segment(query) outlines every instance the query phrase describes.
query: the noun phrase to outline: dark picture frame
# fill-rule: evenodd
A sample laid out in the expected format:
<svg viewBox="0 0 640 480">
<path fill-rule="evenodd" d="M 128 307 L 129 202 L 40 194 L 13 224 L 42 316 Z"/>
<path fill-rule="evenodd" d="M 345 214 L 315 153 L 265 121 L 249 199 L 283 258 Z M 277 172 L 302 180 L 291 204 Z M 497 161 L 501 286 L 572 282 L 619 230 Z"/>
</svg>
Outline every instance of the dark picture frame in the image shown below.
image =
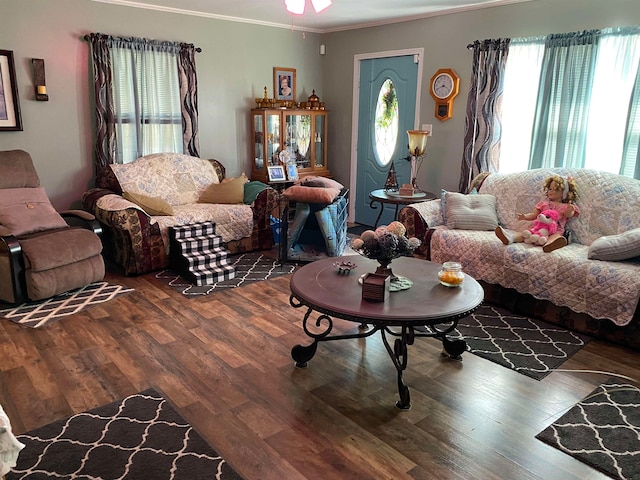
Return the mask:
<svg viewBox="0 0 640 480">
<path fill-rule="evenodd" d="M 273 70 L 274 97 L 276 100 L 287 101 L 295 101 L 296 97 L 296 70 L 292 68 L 278 67 L 274 67 Z M 285 79 L 290 89 L 291 90 L 283 93 L 282 88 Z"/>
<path fill-rule="evenodd" d="M 0 50 L 0 131 L 21 131 L 23 130 L 20 110 L 13 51 L 5 50 Z"/>
</svg>

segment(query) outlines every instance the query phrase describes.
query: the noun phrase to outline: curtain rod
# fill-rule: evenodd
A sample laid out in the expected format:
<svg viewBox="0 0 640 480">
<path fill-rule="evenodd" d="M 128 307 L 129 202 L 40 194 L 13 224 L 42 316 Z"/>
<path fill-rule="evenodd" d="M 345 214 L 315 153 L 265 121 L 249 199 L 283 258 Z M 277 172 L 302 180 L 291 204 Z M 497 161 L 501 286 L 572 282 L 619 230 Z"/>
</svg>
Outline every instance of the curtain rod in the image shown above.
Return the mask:
<svg viewBox="0 0 640 480">
<path fill-rule="evenodd" d="M 87 34 L 82 37 L 83 40 L 88 41 L 90 40 L 90 35 Z M 198 47 L 194 47 L 194 50 L 199 53 L 201 53 L 202 52 L 202 48 Z M 185 43 L 183 42 L 178 42 L 181 43 Z M 175 41 L 174 43 L 176 43 Z"/>
</svg>

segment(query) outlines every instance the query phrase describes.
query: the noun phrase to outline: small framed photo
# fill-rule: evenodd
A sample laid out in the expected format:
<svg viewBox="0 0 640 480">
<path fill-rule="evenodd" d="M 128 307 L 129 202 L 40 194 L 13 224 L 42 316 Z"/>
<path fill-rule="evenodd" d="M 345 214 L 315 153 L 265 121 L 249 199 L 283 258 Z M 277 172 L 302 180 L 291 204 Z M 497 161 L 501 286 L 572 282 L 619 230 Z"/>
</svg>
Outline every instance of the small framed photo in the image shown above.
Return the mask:
<svg viewBox="0 0 640 480">
<path fill-rule="evenodd" d="M 291 68 L 275 67 L 273 68 L 274 94 L 275 100 L 295 101 L 296 97 L 296 70 Z"/>
<path fill-rule="evenodd" d="M 299 179 L 298 178 L 298 170 L 296 165 L 294 164 L 289 164 L 286 166 L 287 172 L 287 179 L 291 181 Z"/>
<path fill-rule="evenodd" d="M 279 165 L 275 166 L 267 166 L 268 171 L 268 175 L 269 181 L 274 182 L 282 182 L 286 181 L 285 172 L 283 166 Z"/>
<path fill-rule="evenodd" d="M 0 50 L 0 131 L 23 131 L 22 124 L 19 101 L 13 52 L 8 50 Z"/>
</svg>

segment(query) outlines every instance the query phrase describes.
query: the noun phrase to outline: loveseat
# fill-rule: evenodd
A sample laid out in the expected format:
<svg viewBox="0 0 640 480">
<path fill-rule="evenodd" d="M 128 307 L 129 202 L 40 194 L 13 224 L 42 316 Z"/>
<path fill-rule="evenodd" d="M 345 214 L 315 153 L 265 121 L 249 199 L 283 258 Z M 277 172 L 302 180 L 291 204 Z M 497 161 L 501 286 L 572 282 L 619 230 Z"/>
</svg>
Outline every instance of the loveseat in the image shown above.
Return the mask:
<svg viewBox="0 0 640 480">
<path fill-rule="evenodd" d="M 105 255 L 121 267 L 126 275 L 137 275 L 168 267 L 170 263 L 169 250 L 169 227 L 210 221 L 216 224 L 216 234 L 221 236 L 225 247 L 231 253 L 268 249 L 274 245 L 269 215 L 277 208 L 278 197 L 276 191 L 261 182 L 250 182 L 243 176 L 226 180 L 225 168 L 219 161 L 203 159 L 181 154 L 161 153 L 144 156 L 128 164 L 108 165 L 96 175 L 96 186 L 85 193 L 82 199 L 83 207 L 94 215 L 103 226 L 104 233 Z"/>
<path fill-rule="evenodd" d="M 471 183 L 474 188 L 470 194 L 443 192 L 441 199 L 409 205 L 400 211 L 399 220 L 406 226 L 408 235 L 418 237 L 423 242 L 415 254 L 436 262 L 457 261 L 462 263 L 463 270 L 483 284 L 487 301 L 505 305 L 518 313 L 544 319 L 584 333 L 640 349 L 640 181 L 605 172 L 583 169 L 553 168 L 506 174 L 482 174 Z M 566 222 L 569 245 L 546 254 L 541 247 L 523 243 L 512 243 L 505 246 L 495 234 L 495 228 L 499 223 L 509 235 L 531 227 L 531 222 L 517 220 L 517 214 L 531 212 L 535 204 L 544 197 L 543 186 L 545 178 L 555 174 L 573 177 L 577 183 L 579 215 Z"/>
</svg>

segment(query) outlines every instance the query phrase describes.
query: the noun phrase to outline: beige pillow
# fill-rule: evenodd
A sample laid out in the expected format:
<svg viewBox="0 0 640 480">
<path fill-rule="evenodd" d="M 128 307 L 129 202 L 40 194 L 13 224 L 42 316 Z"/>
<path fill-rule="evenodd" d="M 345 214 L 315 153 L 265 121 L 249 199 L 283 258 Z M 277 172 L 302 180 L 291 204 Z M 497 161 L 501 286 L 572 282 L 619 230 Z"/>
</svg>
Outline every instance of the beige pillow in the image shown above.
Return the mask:
<svg viewBox="0 0 640 480">
<path fill-rule="evenodd" d="M 225 204 L 234 204 L 243 203 L 244 199 L 244 186 L 248 179 L 243 173 L 241 176 L 233 178 L 225 179 L 222 183 L 209 185 L 200 196 L 199 203 Z"/>
<path fill-rule="evenodd" d="M 34 188 L 18 188 L 0 189 L 0 224 L 7 228 L 13 235 L 18 236 L 36 232 L 68 227 L 68 225 L 51 204 L 44 189 L 40 187 Z"/>
<path fill-rule="evenodd" d="M 476 230 L 493 230 L 498 226 L 498 222 L 496 210 L 496 200 L 495 196 L 488 194 L 471 194 L 467 195 L 454 192 L 445 192 L 445 215 L 447 227 L 451 229 Z"/>
<path fill-rule="evenodd" d="M 617 261 L 629 259 L 640 256 L 640 228 L 636 228 L 617 235 L 605 236 L 596 239 L 589 247 L 587 257 L 591 259 L 613 261 Z"/>
<path fill-rule="evenodd" d="M 175 215 L 172 206 L 165 200 L 159 197 L 153 197 L 131 192 L 123 192 L 122 197 L 136 204 L 142 208 L 149 216 L 168 216 Z"/>
</svg>

